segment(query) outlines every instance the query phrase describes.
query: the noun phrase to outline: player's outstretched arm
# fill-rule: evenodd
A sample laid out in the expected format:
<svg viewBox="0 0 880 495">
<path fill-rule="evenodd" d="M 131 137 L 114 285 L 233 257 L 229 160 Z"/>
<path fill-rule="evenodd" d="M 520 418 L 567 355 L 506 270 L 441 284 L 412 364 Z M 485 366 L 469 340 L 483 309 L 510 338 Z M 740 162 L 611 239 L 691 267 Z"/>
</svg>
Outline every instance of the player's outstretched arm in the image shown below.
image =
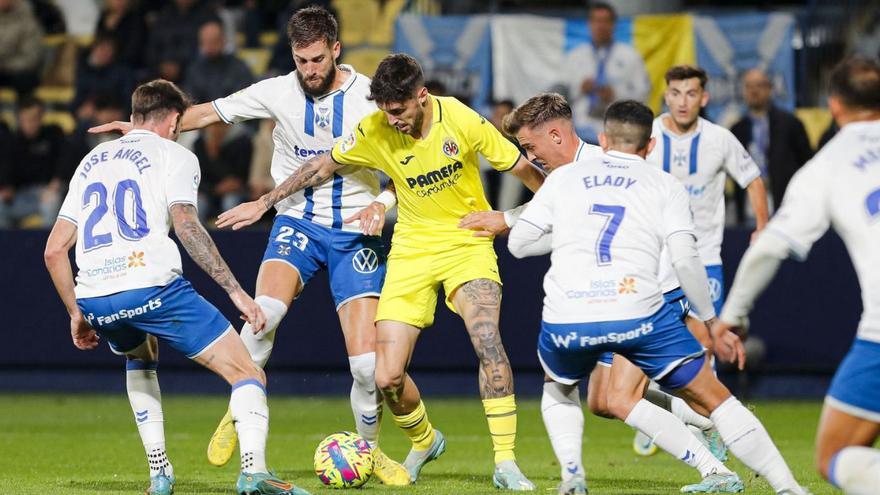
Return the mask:
<svg viewBox="0 0 880 495">
<path fill-rule="evenodd" d="M 171 206 L 171 212 L 174 229 L 178 238 L 192 259 L 217 283 L 229 294 L 231 300 L 242 313 L 242 318 L 252 325 L 255 333 L 261 331 L 265 324 L 265 317 L 260 308 L 249 295 L 245 293 L 217 249 L 215 244 L 199 220 L 195 206 L 187 203 L 179 203 Z"/>
<path fill-rule="evenodd" d="M 767 192 L 763 180 L 759 177 L 752 181 L 746 188 L 751 207 L 755 215 L 756 225 L 755 233 L 752 238 L 753 243 L 757 233 L 764 229 L 768 221 L 769 215 L 767 201 Z"/>
<path fill-rule="evenodd" d="M 263 214 L 278 202 L 296 192 L 308 187 L 315 187 L 332 178 L 334 172 L 343 167 L 331 158 L 329 152 L 317 156 L 304 163 L 301 167 L 276 188 L 255 201 L 243 203 L 219 215 L 216 224 L 218 228 L 230 227 L 234 230 L 250 225 L 259 220 Z"/>
<path fill-rule="evenodd" d="M 697 249 L 696 240 L 692 233 L 683 231 L 671 234 L 666 242 L 673 267 L 682 289 L 698 317 L 703 320 L 709 329 L 717 327 L 715 313 L 708 287 L 708 279 Z M 720 359 L 726 362 L 735 363 L 739 369 L 743 369 L 745 365 L 745 353 L 743 345 L 739 337 L 732 332 L 720 330 L 712 333 L 713 343 L 713 350 Z"/>
<path fill-rule="evenodd" d="M 77 225 L 64 220 L 58 220 L 49 235 L 44 254 L 44 260 L 54 285 L 70 317 L 71 335 L 74 345 L 81 350 L 92 349 L 98 345 L 98 335 L 85 320 L 76 303 L 72 270 L 68 254 L 69 250 L 75 245 L 77 236 Z"/>
<path fill-rule="evenodd" d="M 205 103 L 193 106 L 186 110 L 181 121 L 181 130 L 186 131 L 203 128 L 214 123 L 222 121 L 214 109 L 212 103 Z M 90 127 L 87 132 L 94 133 L 119 132 L 126 135 L 133 127 L 130 122 L 122 121 L 121 120 Z"/>
<path fill-rule="evenodd" d="M 533 192 L 536 192 L 544 182 L 546 175 L 533 166 L 525 156 L 521 155 L 514 167 L 509 171 L 521 180 L 523 184 Z"/>
</svg>

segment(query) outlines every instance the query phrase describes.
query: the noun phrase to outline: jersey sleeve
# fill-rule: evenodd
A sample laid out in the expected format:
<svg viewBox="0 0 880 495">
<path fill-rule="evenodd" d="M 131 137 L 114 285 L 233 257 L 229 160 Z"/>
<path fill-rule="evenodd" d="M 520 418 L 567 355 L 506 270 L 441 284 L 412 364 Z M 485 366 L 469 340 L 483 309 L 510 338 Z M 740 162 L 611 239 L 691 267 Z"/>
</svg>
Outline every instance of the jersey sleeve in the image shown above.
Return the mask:
<svg viewBox="0 0 880 495">
<path fill-rule="evenodd" d="M 273 96 L 268 87 L 272 79 L 253 84 L 231 95 L 213 101 L 212 105 L 217 114 L 225 123 L 230 124 L 255 119 L 276 118 L 267 105 Z"/>
<path fill-rule="evenodd" d="M 731 132 L 725 129 L 724 150 L 723 149 L 724 158 L 723 162 L 726 171 L 737 183 L 742 188 L 746 188 L 751 182 L 760 177 L 761 173 L 757 165 L 747 151 Z"/>
<path fill-rule="evenodd" d="M 173 161 L 169 168 L 169 172 L 166 178 L 165 190 L 167 204 L 169 208 L 173 205 L 179 203 L 190 204 L 197 206 L 198 190 L 201 178 L 200 168 L 197 157 L 192 153 L 187 150 L 181 148 L 171 155 Z"/>
<path fill-rule="evenodd" d="M 81 207 L 79 199 L 80 193 L 77 180 L 75 177 L 71 182 L 69 188 L 58 214 L 58 218 L 65 220 L 75 225 L 78 225 L 78 214 L 81 209 Z"/>
<path fill-rule="evenodd" d="M 694 225 L 692 212 L 690 208 L 689 196 L 684 186 L 675 179 L 670 177 L 671 180 L 667 180 L 668 188 L 668 192 L 662 212 L 662 216 L 661 220 L 662 230 L 661 234 L 664 241 L 673 234 L 682 232 L 689 233 L 694 233 L 695 228 Z"/>
<path fill-rule="evenodd" d="M 331 158 L 337 163 L 341 165 L 349 165 L 369 167 L 383 170 L 381 166 L 383 162 L 382 158 L 375 151 L 369 140 L 368 136 L 376 138 L 375 134 L 368 131 L 369 127 L 366 122 L 369 117 L 366 117 L 343 139 L 336 142 L 331 151 Z"/>
<path fill-rule="evenodd" d="M 827 194 L 829 178 L 822 175 L 820 163 L 809 163 L 794 175 L 786 190 L 782 205 L 766 227 L 765 232 L 782 238 L 788 245 L 794 257 L 800 260 L 806 259 L 811 247 L 830 227 L 830 214 Z"/>
<path fill-rule="evenodd" d="M 455 115 L 463 120 L 460 124 L 466 135 L 467 140 L 474 149 L 483 156 L 494 169 L 500 171 L 507 171 L 513 168 L 521 155 L 519 149 L 512 143 L 486 119 L 468 107 L 460 103 L 460 111 Z"/>
</svg>

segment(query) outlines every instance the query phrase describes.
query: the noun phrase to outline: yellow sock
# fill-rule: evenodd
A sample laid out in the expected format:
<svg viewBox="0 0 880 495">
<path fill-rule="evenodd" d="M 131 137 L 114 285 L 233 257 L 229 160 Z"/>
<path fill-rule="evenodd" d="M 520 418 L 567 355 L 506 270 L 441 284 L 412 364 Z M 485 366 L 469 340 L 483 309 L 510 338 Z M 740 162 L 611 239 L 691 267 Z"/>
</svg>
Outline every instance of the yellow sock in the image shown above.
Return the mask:
<svg viewBox="0 0 880 495">
<path fill-rule="evenodd" d="M 517 422 L 515 396 L 510 395 L 505 397 L 492 399 L 484 399 L 483 403 L 495 453 L 495 463 L 515 459 L 514 453 Z"/>
<path fill-rule="evenodd" d="M 415 410 L 410 413 L 402 415 L 393 415 L 394 421 L 403 432 L 412 441 L 414 450 L 428 450 L 434 442 L 435 436 L 435 432 L 428 418 L 424 404 L 420 401 Z"/>
</svg>

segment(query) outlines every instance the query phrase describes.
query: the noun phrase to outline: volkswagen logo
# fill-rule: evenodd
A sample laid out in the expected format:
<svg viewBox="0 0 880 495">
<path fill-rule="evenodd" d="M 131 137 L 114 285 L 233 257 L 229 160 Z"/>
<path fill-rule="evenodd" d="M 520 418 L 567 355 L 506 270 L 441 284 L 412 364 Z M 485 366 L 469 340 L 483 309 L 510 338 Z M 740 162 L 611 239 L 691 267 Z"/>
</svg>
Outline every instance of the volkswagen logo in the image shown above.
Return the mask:
<svg viewBox="0 0 880 495">
<path fill-rule="evenodd" d="M 352 260 L 353 269 L 359 273 L 366 274 L 375 272 L 378 268 L 379 262 L 379 258 L 376 252 L 369 248 L 363 248 L 356 252 Z"/>
<path fill-rule="evenodd" d="M 722 289 L 721 282 L 714 278 L 709 278 L 708 281 L 710 295 L 713 302 L 720 300 Z"/>
</svg>

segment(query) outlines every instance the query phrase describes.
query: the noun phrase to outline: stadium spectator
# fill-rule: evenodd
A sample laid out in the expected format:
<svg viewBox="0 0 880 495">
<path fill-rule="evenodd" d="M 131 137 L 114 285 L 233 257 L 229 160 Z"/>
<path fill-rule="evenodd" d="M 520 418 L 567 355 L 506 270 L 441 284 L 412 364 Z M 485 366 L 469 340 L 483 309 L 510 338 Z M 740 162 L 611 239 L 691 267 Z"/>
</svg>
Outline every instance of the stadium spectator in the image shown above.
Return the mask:
<svg viewBox="0 0 880 495">
<path fill-rule="evenodd" d="M 622 99 L 632 99 L 644 102 L 649 95 L 651 87 L 642 57 L 632 46 L 613 40 L 617 16 L 615 9 L 610 4 L 603 2 L 591 2 L 588 24 L 592 43 L 582 45 L 572 51 L 569 55 L 565 66 L 567 70 L 564 81 L 569 86 L 568 91 L 576 126 L 581 137 L 595 145 L 597 136 L 602 129 L 604 111 L 611 102 Z"/>
<path fill-rule="evenodd" d="M 130 96 L 133 90 L 133 76 L 130 68 L 117 60 L 117 47 L 115 39 L 108 35 L 97 35 L 87 53 L 83 54 L 77 65 L 75 84 L 75 95 L 70 107 L 75 113 L 90 98 L 98 95 L 115 98 L 128 106 Z"/>
<path fill-rule="evenodd" d="M 23 227 L 50 227 L 54 222 L 60 203 L 60 192 L 57 186 L 50 188 L 50 183 L 56 175 L 64 141 L 64 135 L 59 127 L 52 125 L 43 125 L 44 103 L 34 97 L 27 97 L 21 100 L 16 110 L 17 128 L 11 138 L 8 148 L 3 154 L 6 159 L 3 165 L 6 171 L 0 172 L 0 177 L 4 182 L 0 186 L 0 228 L 10 228 L 21 222 Z"/>
<path fill-rule="evenodd" d="M 52 1 L 46 0 L 29 0 L 35 17 L 41 26 L 45 34 L 62 34 L 66 33 L 66 25 L 64 17 L 60 9 Z"/>
<path fill-rule="evenodd" d="M 199 138 L 195 143 L 193 150 L 200 162 L 202 175 L 199 196 L 199 216 L 204 220 L 232 208 L 246 200 L 249 194 L 247 188 L 252 152 L 252 142 L 244 127 L 231 127 L 222 122 L 213 124 L 203 129 Z"/>
<path fill-rule="evenodd" d="M 214 14 L 199 0 L 175 0 L 170 4 L 164 7 L 157 16 L 149 36 L 146 53 L 147 70 L 164 79 L 175 82 L 180 81 L 185 73 L 188 62 L 196 58 L 198 51 L 198 40 L 197 35 L 199 27 L 209 20 L 219 21 L 218 17 Z"/>
<path fill-rule="evenodd" d="M 106 0 L 104 9 L 101 13 L 95 31 L 95 37 L 107 36 L 111 37 L 116 41 L 117 51 L 117 60 L 133 69 L 137 69 L 142 66 L 144 49 L 147 37 L 147 27 L 142 14 L 133 8 L 129 0 Z"/>
<path fill-rule="evenodd" d="M 39 83 L 39 65 L 41 61 L 43 52 L 43 32 L 28 3 L 21 0 L 0 0 L 0 86 L 12 86 L 19 95 L 26 95 L 31 93 Z"/>
<path fill-rule="evenodd" d="M 772 97 L 772 82 L 766 73 L 759 69 L 751 69 L 744 74 L 742 80 L 742 94 L 749 112 L 731 128 L 732 132 L 754 159 L 760 170 L 763 181 L 769 184 L 771 202 L 770 210 L 781 204 L 785 190 L 794 173 L 812 157 L 813 152 L 804 126 L 795 115 L 773 104 Z M 735 196 L 738 216 L 741 224 L 745 219 L 745 192 L 737 188 Z"/>
<path fill-rule="evenodd" d="M 207 102 L 233 93 L 253 83 L 253 76 L 248 66 L 239 58 L 232 54 L 224 52 L 226 42 L 222 24 L 218 21 L 209 21 L 202 25 L 198 32 L 200 57 L 188 67 L 184 80 L 184 84 L 194 102 Z"/>
</svg>

